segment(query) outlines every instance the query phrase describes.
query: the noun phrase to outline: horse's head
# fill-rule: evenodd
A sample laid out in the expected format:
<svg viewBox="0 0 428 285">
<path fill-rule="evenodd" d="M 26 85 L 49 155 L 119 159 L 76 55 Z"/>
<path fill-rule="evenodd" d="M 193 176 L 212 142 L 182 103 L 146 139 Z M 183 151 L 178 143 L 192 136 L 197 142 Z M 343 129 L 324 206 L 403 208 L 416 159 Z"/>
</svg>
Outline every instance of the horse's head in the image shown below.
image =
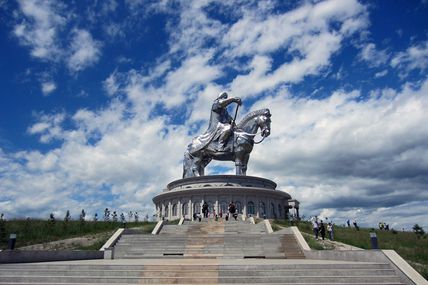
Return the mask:
<svg viewBox="0 0 428 285">
<path fill-rule="evenodd" d="M 271 129 L 271 114 L 269 109 L 265 109 L 263 113 L 257 118 L 257 123 L 258 123 L 261 130 L 261 134 L 263 137 L 267 137 L 270 135 Z"/>
</svg>

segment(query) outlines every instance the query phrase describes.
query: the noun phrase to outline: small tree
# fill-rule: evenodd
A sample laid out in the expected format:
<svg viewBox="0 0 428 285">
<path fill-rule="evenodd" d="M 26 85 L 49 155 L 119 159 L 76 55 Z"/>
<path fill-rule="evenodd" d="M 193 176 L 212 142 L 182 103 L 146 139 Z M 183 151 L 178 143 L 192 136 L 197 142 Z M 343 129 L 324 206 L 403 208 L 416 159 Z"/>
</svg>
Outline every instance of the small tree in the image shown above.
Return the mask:
<svg viewBox="0 0 428 285">
<path fill-rule="evenodd" d="M 110 221 L 110 212 L 108 208 L 106 208 L 104 212 L 104 221 L 106 222 Z"/>
<path fill-rule="evenodd" d="M 86 213 L 85 213 L 84 209 L 82 209 L 81 214 L 79 216 L 80 225 L 81 227 L 84 226 L 85 222 Z"/>
<path fill-rule="evenodd" d="M 96 212 L 94 215 L 93 221 L 96 222 L 98 221 L 98 215 Z"/>
<path fill-rule="evenodd" d="M 71 216 L 70 212 L 68 209 L 64 218 L 64 222 L 68 223 L 66 222 L 70 221 L 71 217 Z"/>
<path fill-rule="evenodd" d="M 134 215 L 134 220 L 135 222 L 139 222 L 139 217 L 138 212 L 135 212 Z"/>
<path fill-rule="evenodd" d="M 6 222 L 4 218 L 4 214 L 2 213 L 1 212 L 0 219 L 0 244 L 4 242 L 5 244 L 7 240 L 6 226 Z"/>
<path fill-rule="evenodd" d="M 422 237 L 425 233 L 422 227 L 417 224 L 415 224 L 412 229 L 413 229 L 413 231 L 418 237 L 418 238 Z"/>
<path fill-rule="evenodd" d="M 116 211 L 114 211 L 113 214 L 113 222 L 117 222 L 118 221 L 118 217 Z"/>
</svg>

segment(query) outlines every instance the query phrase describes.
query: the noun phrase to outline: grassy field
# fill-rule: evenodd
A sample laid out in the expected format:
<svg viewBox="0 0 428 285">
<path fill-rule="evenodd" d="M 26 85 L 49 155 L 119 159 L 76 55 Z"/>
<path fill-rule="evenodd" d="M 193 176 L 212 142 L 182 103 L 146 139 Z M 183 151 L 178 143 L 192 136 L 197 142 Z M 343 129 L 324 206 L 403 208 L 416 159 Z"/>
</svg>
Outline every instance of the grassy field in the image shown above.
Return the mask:
<svg viewBox="0 0 428 285">
<path fill-rule="evenodd" d="M 427 279 L 428 279 L 428 235 L 426 234 L 419 238 L 415 233 L 411 232 L 383 231 L 376 229 L 361 228 L 357 231 L 354 227 L 351 228 L 339 226 L 334 226 L 334 239 L 337 241 L 361 248 L 366 249 L 371 249 L 370 237 L 369 232 L 376 232 L 378 239 L 378 245 L 380 249 L 393 249 L 398 253 Z M 299 222 L 297 226 L 301 232 L 313 234 L 311 222 Z M 314 249 L 323 249 L 313 238 L 310 242 L 309 246 Z M 274 224 L 281 226 L 290 226 L 290 223 L 286 221 L 274 221 Z"/>
<path fill-rule="evenodd" d="M 16 247 L 20 247 L 30 245 L 60 240 L 92 234 L 111 232 L 125 225 L 119 222 L 89 221 L 84 222 L 71 220 L 66 222 L 64 221 L 58 221 L 54 222 L 42 220 L 16 220 L 0 221 L 0 249 L 6 249 L 10 233 L 15 233 L 17 236 Z M 142 229 L 144 231 L 151 232 L 155 225 L 155 222 L 132 222 L 126 224 L 126 227 L 131 228 L 137 227 Z M 98 241 L 97 244 L 89 248 L 81 248 L 86 249 L 98 248 L 103 245 L 103 241 Z"/>
</svg>

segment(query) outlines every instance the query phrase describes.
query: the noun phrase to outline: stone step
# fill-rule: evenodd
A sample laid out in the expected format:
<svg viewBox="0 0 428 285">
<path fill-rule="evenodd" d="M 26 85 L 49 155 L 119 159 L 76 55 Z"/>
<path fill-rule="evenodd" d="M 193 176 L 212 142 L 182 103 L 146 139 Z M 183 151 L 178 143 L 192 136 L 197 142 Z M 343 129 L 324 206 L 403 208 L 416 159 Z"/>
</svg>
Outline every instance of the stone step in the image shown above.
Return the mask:
<svg viewBox="0 0 428 285">
<path fill-rule="evenodd" d="M 391 269 L 390 265 L 386 263 L 360 262 L 337 262 L 315 263 L 311 262 L 293 263 L 251 264 L 247 264 L 247 262 L 242 262 L 242 264 L 212 264 L 208 262 L 197 262 L 189 264 L 178 264 L 175 262 L 162 261 L 162 263 L 142 265 L 126 264 L 105 264 L 57 263 L 37 263 L 15 264 L 0 264 L 0 270 L 78 270 L 82 271 L 87 270 L 134 270 L 156 269 L 161 271 L 168 270 L 230 270 L 234 271 L 279 270 L 304 270 L 308 269 L 321 270 L 334 270 L 338 269 L 347 270 L 359 270 L 372 269 L 374 270 Z"/>
<path fill-rule="evenodd" d="M 23 271 L 18 269 L 12 270 L 0 270 L 0 277 L 5 276 L 89 276 L 113 276 L 117 277 L 121 276 L 134 277 L 157 277 L 155 276 L 172 277 L 177 276 L 186 277 L 199 276 L 197 277 L 212 276 L 254 276 L 329 276 L 333 275 L 342 276 L 394 276 L 396 272 L 392 269 L 349 269 L 315 270 L 311 271 L 305 270 L 292 269 L 284 270 L 262 270 L 244 271 L 241 275 L 235 270 L 199 270 L 157 270 L 153 269 L 137 270 L 35 270 L 37 269 Z"/>
<path fill-rule="evenodd" d="M 267 283 L 323 283 L 323 282 L 331 284 L 340 283 L 350 284 L 357 283 L 365 283 L 369 282 L 377 284 L 385 284 L 400 283 L 400 278 L 393 276 L 364 276 L 362 275 L 354 277 L 348 276 L 249 276 L 242 277 L 240 276 L 227 276 L 211 277 L 207 276 L 203 277 L 196 276 L 192 277 L 183 277 L 179 276 L 169 277 L 156 276 L 152 277 L 124 277 L 78 276 L 51 276 L 35 275 L 33 276 L 2 276 L 1 282 L 5 283 L 14 282 L 27 282 L 31 284 L 38 283 L 52 284 L 71 283 L 117 283 L 140 284 L 178 284 L 191 283 L 195 284 L 208 283 L 250 283 L 254 284 Z"/>
<path fill-rule="evenodd" d="M 332 285 L 330 284 L 339 285 L 350 285 L 348 284 L 357 285 L 383 285 L 381 284 L 388 285 L 405 285 L 405 283 L 397 282 L 380 283 L 368 282 L 364 283 L 360 282 L 352 283 L 345 283 L 339 282 L 335 283 L 327 282 L 319 282 L 307 283 L 309 282 L 303 283 L 299 282 L 299 283 L 294 282 L 290 283 L 286 282 L 282 282 L 280 283 L 258 283 L 256 284 L 263 285 L 319 285 Z M 40 285 L 47 284 L 70 285 L 89 285 L 95 283 L 63 283 L 65 282 L 57 283 L 51 283 L 41 282 L 43 283 L 37 282 L 38 283 L 32 282 L 3 282 L 2 283 L 0 279 L 0 285 Z M 225 285 L 231 283 L 204 283 L 204 285 Z M 232 283 L 235 285 L 249 285 L 246 283 Z M 131 283 L 114 283 L 117 285 L 127 285 Z M 181 283 L 182 285 L 191 284 L 191 283 Z M 160 285 L 166 283 L 155 283 Z M 200 283 L 192 283 L 194 284 L 198 284 Z"/>
</svg>

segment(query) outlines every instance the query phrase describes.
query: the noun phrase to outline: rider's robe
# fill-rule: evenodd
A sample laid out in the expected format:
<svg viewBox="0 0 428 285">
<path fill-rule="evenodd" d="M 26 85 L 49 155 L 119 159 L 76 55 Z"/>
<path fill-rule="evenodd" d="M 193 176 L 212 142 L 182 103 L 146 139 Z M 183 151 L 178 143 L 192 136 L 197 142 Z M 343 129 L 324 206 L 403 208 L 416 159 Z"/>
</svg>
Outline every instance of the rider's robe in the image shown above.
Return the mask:
<svg viewBox="0 0 428 285">
<path fill-rule="evenodd" d="M 191 154 L 202 149 L 206 147 L 210 143 L 219 139 L 220 135 L 229 127 L 232 122 L 232 118 L 229 114 L 226 107 L 222 107 L 222 106 L 219 100 L 216 100 L 212 106 L 211 111 L 210 120 L 208 128 L 205 133 L 194 138 L 192 142 L 189 146 L 188 149 Z"/>
</svg>

